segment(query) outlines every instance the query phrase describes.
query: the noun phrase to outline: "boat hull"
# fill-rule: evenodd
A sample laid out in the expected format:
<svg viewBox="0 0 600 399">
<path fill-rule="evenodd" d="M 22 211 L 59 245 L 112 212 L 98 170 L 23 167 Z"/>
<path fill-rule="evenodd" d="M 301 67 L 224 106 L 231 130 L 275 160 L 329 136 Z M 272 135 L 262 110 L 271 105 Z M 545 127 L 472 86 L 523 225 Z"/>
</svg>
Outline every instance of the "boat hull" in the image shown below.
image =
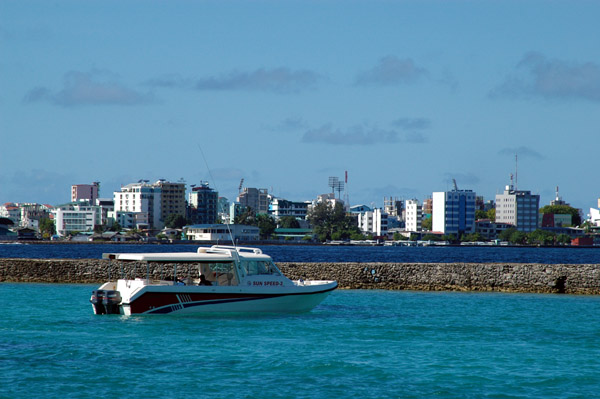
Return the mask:
<svg viewBox="0 0 600 399">
<path fill-rule="evenodd" d="M 320 286 L 304 287 L 297 287 L 292 290 L 274 290 L 270 292 L 244 292 L 240 290 L 204 290 L 200 287 L 192 287 L 188 289 L 182 289 L 178 287 L 160 287 L 146 286 L 127 302 L 121 304 L 121 314 L 129 315 L 138 314 L 180 314 L 233 312 L 256 313 L 297 313 L 308 312 L 324 300 L 330 292 L 337 288 L 337 282 L 328 282 Z"/>
</svg>

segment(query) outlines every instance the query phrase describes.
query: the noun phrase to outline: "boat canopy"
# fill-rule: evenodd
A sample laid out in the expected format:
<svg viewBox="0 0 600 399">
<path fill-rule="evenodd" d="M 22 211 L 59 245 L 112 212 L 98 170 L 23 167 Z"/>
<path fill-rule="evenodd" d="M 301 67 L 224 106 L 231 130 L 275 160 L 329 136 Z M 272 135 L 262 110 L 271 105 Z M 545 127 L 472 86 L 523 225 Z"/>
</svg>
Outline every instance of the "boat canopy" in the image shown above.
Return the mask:
<svg viewBox="0 0 600 399">
<path fill-rule="evenodd" d="M 241 259 L 250 259 L 267 261 L 271 259 L 268 255 L 264 255 L 260 249 L 256 248 L 251 248 L 227 246 L 215 246 L 209 247 L 199 247 L 197 252 L 191 252 L 149 253 L 103 253 L 102 258 L 105 259 L 123 261 L 140 261 L 174 263 L 185 262 L 226 262 Z"/>
</svg>

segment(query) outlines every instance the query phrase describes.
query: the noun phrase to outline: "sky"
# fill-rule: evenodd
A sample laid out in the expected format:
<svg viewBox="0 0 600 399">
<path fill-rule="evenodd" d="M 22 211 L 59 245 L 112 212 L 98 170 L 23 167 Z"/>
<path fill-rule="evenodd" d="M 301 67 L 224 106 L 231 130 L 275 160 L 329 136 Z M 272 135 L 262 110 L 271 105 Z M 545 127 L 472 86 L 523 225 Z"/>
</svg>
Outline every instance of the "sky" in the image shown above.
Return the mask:
<svg viewBox="0 0 600 399">
<path fill-rule="evenodd" d="M 266 188 L 277 197 L 302 202 L 331 191 L 328 177 L 349 178 L 344 188 L 351 205 L 364 204 L 382 208 L 384 198 L 423 200 L 437 191 L 452 190 L 454 178 L 459 189 L 472 190 L 489 201 L 504 190 L 514 174 L 517 188 L 541 195 L 541 206 L 554 199 L 557 185 L 562 199 L 587 213 L 600 198 L 599 156 L 600 124 L 600 1 L 374 1 L 190 1 L 96 1 L 0 0 L 0 202 L 35 202 L 56 205 L 70 201 L 70 185 L 100 182 L 100 197 L 108 198 L 123 185 L 143 180 L 185 181 L 188 186 L 204 181 L 231 200 L 235 200 L 242 178 L 244 187 Z"/>
</svg>

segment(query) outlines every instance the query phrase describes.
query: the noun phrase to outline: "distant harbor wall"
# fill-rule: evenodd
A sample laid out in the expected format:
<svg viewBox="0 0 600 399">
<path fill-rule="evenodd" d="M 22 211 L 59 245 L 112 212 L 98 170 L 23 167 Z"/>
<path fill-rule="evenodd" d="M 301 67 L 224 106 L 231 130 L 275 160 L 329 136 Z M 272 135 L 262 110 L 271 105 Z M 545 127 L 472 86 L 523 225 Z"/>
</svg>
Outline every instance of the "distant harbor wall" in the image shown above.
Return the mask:
<svg viewBox="0 0 600 399">
<path fill-rule="evenodd" d="M 600 264 L 566 264 L 466 263 L 290 263 L 277 263 L 283 273 L 291 279 L 320 280 L 337 280 L 341 289 L 373 289 L 439 291 L 489 291 L 541 293 L 600 294 Z M 12 259 L 0 259 L 0 282 L 81 283 L 101 283 L 124 275 L 128 278 L 140 277 L 145 278 L 148 273 L 151 279 L 166 279 L 173 276 L 173 264 L 120 263 L 97 259 Z M 193 274 L 193 267 L 188 270 L 186 264 L 181 264 L 176 267 L 181 278 Z"/>
</svg>

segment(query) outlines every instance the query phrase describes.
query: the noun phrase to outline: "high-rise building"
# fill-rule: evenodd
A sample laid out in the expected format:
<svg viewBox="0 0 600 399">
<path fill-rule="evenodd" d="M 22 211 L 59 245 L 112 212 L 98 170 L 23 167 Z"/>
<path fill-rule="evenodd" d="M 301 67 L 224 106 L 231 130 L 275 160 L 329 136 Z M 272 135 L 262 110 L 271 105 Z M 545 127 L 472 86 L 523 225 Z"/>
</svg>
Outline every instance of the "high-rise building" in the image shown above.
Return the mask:
<svg viewBox="0 0 600 399">
<path fill-rule="evenodd" d="M 386 197 L 384 199 L 384 210 L 388 215 L 393 216 L 401 217 L 402 216 L 403 206 L 403 201 L 396 198 L 388 197 L 390 198 Z"/>
<path fill-rule="evenodd" d="M 71 202 L 78 202 L 82 200 L 85 200 L 89 202 L 89 204 L 95 204 L 97 199 L 99 195 L 99 182 L 95 182 L 91 184 L 79 184 L 71 186 Z"/>
<path fill-rule="evenodd" d="M 192 224 L 213 224 L 217 222 L 218 208 L 219 203 L 218 192 L 209 187 L 208 182 L 202 182 L 199 186 L 192 187 L 192 190 L 189 195 L 189 218 Z"/>
<path fill-rule="evenodd" d="M 388 229 L 388 215 L 381 209 L 377 208 L 372 211 L 368 211 L 359 213 L 357 215 L 358 228 L 365 233 L 370 234 L 377 236 L 383 236 L 387 235 Z"/>
<path fill-rule="evenodd" d="M 513 185 L 508 185 L 502 194 L 496 194 L 496 222 L 508 223 L 514 226 L 518 230 L 524 232 L 532 232 L 538 228 L 539 210 L 539 206 L 540 196 L 532 194 L 528 191 L 514 189 Z"/>
<path fill-rule="evenodd" d="M 246 186 L 238 196 L 237 201 L 241 206 L 245 208 L 247 207 L 253 210 L 257 214 L 267 214 L 269 206 L 268 193 L 267 189 L 248 188 Z"/>
<path fill-rule="evenodd" d="M 150 185 L 147 181 L 141 181 L 121 187 L 121 191 L 114 193 L 114 208 L 117 222 L 119 219 L 119 212 L 132 213 L 138 213 L 135 219 L 146 221 L 151 229 L 162 229 L 165 225 L 165 220 L 169 215 L 174 214 L 185 217 L 185 183 L 172 183 L 164 180 L 160 180 Z"/>
<path fill-rule="evenodd" d="M 422 208 L 417 200 L 406 200 L 405 221 L 405 231 L 417 232 L 422 230 Z"/>
<path fill-rule="evenodd" d="M 453 234 L 458 238 L 464 234 L 470 234 L 475 232 L 475 214 L 476 194 L 470 190 L 463 190 L 453 189 L 455 190 L 444 192 L 433 192 L 432 227 L 433 231 L 441 232 L 446 235 Z"/>
</svg>

